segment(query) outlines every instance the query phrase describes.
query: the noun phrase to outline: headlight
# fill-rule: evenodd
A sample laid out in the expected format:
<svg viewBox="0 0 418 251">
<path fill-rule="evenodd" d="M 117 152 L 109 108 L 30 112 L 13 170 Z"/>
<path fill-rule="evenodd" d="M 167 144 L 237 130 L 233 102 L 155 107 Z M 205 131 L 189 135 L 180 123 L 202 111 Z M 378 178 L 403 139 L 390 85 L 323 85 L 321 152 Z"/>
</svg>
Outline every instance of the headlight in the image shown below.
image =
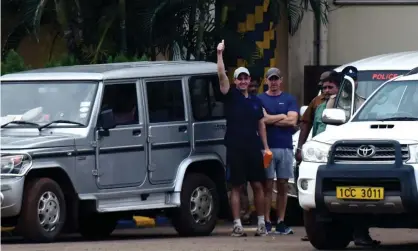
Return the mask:
<svg viewBox="0 0 418 251">
<path fill-rule="evenodd" d="M 4 175 L 20 175 L 26 173 L 26 171 L 30 168 L 32 164 L 32 160 L 30 156 L 27 154 L 14 154 L 12 155 L 3 155 L 1 158 L 1 174 Z"/>
<path fill-rule="evenodd" d="M 328 161 L 328 155 L 331 145 L 314 141 L 310 141 L 306 143 L 305 143 L 302 148 L 302 160 L 306 162 L 310 162 L 325 163 Z"/>
<path fill-rule="evenodd" d="M 410 157 L 408 161 L 406 162 L 409 163 L 418 163 L 418 144 L 413 144 L 415 145 L 409 145 L 409 153 Z"/>
</svg>

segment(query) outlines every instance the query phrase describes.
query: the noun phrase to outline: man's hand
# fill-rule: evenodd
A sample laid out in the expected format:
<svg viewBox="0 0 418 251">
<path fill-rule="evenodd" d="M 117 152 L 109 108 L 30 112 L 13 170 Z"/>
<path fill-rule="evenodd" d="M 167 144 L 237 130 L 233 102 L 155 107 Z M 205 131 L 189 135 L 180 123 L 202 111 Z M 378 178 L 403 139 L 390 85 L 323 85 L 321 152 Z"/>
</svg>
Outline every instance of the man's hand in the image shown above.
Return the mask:
<svg viewBox="0 0 418 251">
<path fill-rule="evenodd" d="M 296 161 L 300 163 L 302 160 L 301 150 L 297 149 L 296 152 L 296 153 L 295 157 Z"/>
<path fill-rule="evenodd" d="M 263 110 L 264 120 L 266 124 L 274 124 L 278 122 L 287 118 L 288 117 L 284 114 L 271 115 L 267 113 L 267 112 L 264 107 Z"/>
<path fill-rule="evenodd" d="M 263 151 L 263 155 L 269 152 L 271 152 L 270 148 L 267 146 L 265 146 Z"/>
<path fill-rule="evenodd" d="M 221 43 L 218 44 L 217 48 L 217 52 L 218 54 L 222 54 L 225 48 L 224 40 L 222 40 Z"/>
</svg>

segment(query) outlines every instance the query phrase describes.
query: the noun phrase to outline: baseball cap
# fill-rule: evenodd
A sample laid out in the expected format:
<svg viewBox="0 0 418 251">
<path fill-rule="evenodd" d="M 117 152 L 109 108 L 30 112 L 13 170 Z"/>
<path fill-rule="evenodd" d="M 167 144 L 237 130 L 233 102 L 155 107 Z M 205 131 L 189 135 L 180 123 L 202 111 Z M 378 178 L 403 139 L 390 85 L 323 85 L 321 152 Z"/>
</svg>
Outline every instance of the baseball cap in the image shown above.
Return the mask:
<svg viewBox="0 0 418 251">
<path fill-rule="evenodd" d="M 239 67 L 234 71 L 234 75 L 233 75 L 235 79 L 238 78 L 239 75 L 243 73 L 249 76 L 250 76 L 249 70 L 247 68 L 243 67 Z"/>
<path fill-rule="evenodd" d="M 277 68 L 273 68 L 275 67 L 268 69 L 268 71 L 266 73 L 266 78 L 268 79 L 273 76 L 277 76 L 279 79 L 281 76 L 281 71 Z"/>
<path fill-rule="evenodd" d="M 346 67 L 342 70 L 342 74 L 346 75 L 350 77 L 354 80 L 357 80 L 358 69 L 356 67 L 352 66 L 348 66 Z"/>
</svg>

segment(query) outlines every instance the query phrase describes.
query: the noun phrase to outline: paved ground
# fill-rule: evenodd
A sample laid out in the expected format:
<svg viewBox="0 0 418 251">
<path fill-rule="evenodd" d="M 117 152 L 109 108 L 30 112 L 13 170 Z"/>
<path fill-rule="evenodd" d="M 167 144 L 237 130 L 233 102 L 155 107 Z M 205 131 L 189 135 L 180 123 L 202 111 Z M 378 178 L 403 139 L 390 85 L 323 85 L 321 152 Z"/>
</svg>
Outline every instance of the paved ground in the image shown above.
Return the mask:
<svg viewBox="0 0 418 251">
<path fill-rule="evenodd" d="M 26 251 L 132 251 L 207 251 L 242 251 L 246 250 L 251 251 L 257 250 L 292 251 L 314 251 L 308 242 L 299 241 L 305 232 L 302 227 L 295 228 L 296 234 L 291 236 L 279 236 L 253 237 L 253 230 L 248 230 L 249 236 L 244 238 L 235 238 L 229 237 L 229 227 L 220 225 L 212 236 L 196 238 L 183 238 L 177 237 L 175 232 L 170 228 L 135 229 L 131 230 L 119 230 L 115 232 L 111 239 L 104 241 L 89 242 L 83 241 L 78 236 L 67 236 L 52 244 L 26 244 L 18 239 L 2 238 L 2 251 L 17 250 Z M 372 250 L 379 250 L 383 251 L 418 250 L 418 230 L 393 229 L 389 230 L 375 229 L 371 229 L 372 235 L 383 242 L 382 247 Z M 361 249 L 350 246 L 349 250 L 370 250 L 368 249 Z"/>
</svg>

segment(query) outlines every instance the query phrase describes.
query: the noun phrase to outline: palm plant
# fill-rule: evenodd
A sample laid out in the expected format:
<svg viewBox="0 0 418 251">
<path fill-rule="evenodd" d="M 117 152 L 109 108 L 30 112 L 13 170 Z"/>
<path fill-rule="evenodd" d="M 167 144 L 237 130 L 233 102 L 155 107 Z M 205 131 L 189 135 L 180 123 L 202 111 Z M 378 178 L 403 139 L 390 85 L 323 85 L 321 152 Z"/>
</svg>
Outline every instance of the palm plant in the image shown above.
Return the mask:
<svg viewBox="0 0 418 251">
<path fill-rule="evenodd" d="M 215 53 L 216 43 L 222 38 L 228 41 L 228 55 L 225 57 L 233 60 L 225 63 L 235 64 L 235 58 L 239 56 L 244 58 L 250 63 L 261 56 L 255 42 L 246 40 L 243 35 L 236 31 L 236 22 L 233 11 L 228 11 L 228 7 L 235 6 L 243 2 L 236 0 L 156 0 L 139 10 L 138 15 L 139 33 L 143 34 L 149 48 L 155 48 L 159 51 L 164 53 L 171 50 L 176 43 L 181 48 L 187 48 L 187 52 L 183 55 L 183 58 L 189 60 L 192 55 L 198 60 L 213 60 Z M 269 12 L 275 25 L 282 20 L 281 13 L 285 13 L 289 23 L 289 32 L 292 36 L 297 31 L 306 11 L 312 11 L 316 19 L 327 24 L 327 17 L 328 5 L 326 0 L 271 0 L 269 6 Z M 245 5 L 256 5 L 260 0 L 247 0 Z"/>
<path fill-rule="evenodd" d="M 158 52 L 173 57 L 173 48 L 180 48 L 181 59 L 214 60 L 216 45 L 221 38 L 225 39 L 228 44 L 227 58 L 232 60 L 226 64 L 234 65 L 237 57 L 245 58 L 249 63 L 260 57 L 259 50 L 254 42 L 247 39 L 241 34 L 236 31 L 237 20 L 235 11 L 228 11 L 232 7 L 243 2 L 236 0 L 155 0 L 151 1 L 117 0 L 91 0 L 87 1 L 73 0 L 6 0 L 1 3 L 15 6 L 16 13 L 21 16 L 21 21 L 12 33 L 6 35 L 6 42 L 2 49 L 7 48 L 16 35 L 25 33 L 29 30 L 37 37 L 42 19 L 49 18 L 55 22 L 61 34 L 67 42 L 68 51 L 82 61 L 101 62 L 109 56 L 117 53 L 121 54 L 142 55 L 145 50 L 154 61 Z M 328 6 L 326 0 L 270 0 L 269 11 L 272 20 L 276 23 L 284 19 L 280 13 L 284 13 L 289 22 L 289 32 L 292 36 L 299 27 L 306 11 L 313 11 L 316 19 L 326 23 Z M 254 6 L 263 0 L 246 0 L 245 5 Z"/>
<path fill-rule="evenodd" d="M 37 40 L 40 41 L 38 36 L 42 19 L 54 17 L 53 19 L 60 31 L 60 35 L 64 36 L 69 51 L 75 54 L 80 52 L 79 48 L 83 41 L 83 21 L 81 13 L 81 9 L 79 0 L 56 0 L 52 1 L 44 0 L 7 0 L 2 2 L 2 5 L 14 6 L 15 15 L 20 16 L 20 20 L 7 36 L 8 39 L 5 42 L 3 48 L 3 54 L 6 49 L 10 49 L 10 43 L 16 43 L 18 39 L 28 34 L 24 31 L 32 32 Z"/>
</svg>

